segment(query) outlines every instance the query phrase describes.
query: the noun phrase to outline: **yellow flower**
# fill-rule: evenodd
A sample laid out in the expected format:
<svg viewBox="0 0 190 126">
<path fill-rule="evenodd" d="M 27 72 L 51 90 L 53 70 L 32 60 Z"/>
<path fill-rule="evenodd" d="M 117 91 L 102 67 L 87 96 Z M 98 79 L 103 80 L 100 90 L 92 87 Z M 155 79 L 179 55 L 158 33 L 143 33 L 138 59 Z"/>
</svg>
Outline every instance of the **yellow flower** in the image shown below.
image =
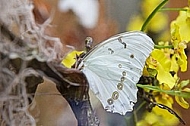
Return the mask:
<svg viewBox="0 0 190 126">
<path fill-rule="evenodd" d="M 151 56 L 147 59 L 147 63 L 149 67 L 149 68 L 156 69 L 157 71 L 157 80 L 158 80 L 160 84 L 167 84 L 171 90 L 172 87 L 173 88 L 176 82 L 176 80 L 170 73 L 171 63 L 170 59 L 168 59 L 163 51 L 156 49 L 154 49 L 151 54 Z"/>
<path fill-rule="evenodd" d="M 167 111 L 166 109 L 162 109 L 156 106 L 151 110 L 153 111 L 144 113 L 144 116 L 142 120 L 138 121 L 137 126 L 150 126 L 148 125 L 155 126 L 173 126 L 178 124 L 179 122 L 177 118 L 172 114 Z M 171 97 L 166 94 L 162 94 L 162 93 L 158 95 L 159 96 L 155 98 L 157 102 L 157 103 L 165 105 L 171 108 L 172 109 L 173 100 L 172 97 Z"/>
<path fill-rule="evenodd" d="M 143 14 L 144 17 L 148 17 L 151 13 L 160 3 L 161 2 L 163 1 L 161 0 L 150 0 L 152 1 L 148 0 L 143 0 L 141 8 L 144 13 Z"/>
<path fill-rule="evenodd" d="M 180 27 L 182 26 L 179 26 L 175 23 L 173 22 L 171 25 L 171 31 L 172 43 L 174 47 L 174 53 L 173 58 L 174 56 L 176 60 L 178 65 L 180 66 L 182 72 L 186 71 L 187 69 L 187 57 L 185 53 L 184 49 L 188 47 L 187 46 L 185 42 L 186 41 L 182 41 L 180 31 Z M 187 36 L 189 36 L 188 34 Z M 190 31 L 189 32 L 190 34 Z"/>
<path fill-rule="evenodd" d="M 152 112 L 148 112 L 144 113 L 144 115 L 143 119 L 137 122 L 137 126 L 174 126 L 178 124 L 179 122 L 177 118 L 166 110 L 158 108 L 159 107 L 154 107 L 156 108 L 153 108 Z M 161 113 L 160 116 L 157 112 Z"/>
<path fill-rule="evenodd" d="M 138 30 L 138 32 L 141 28 L 144 22 L 144 19 L 139 15 L 136 15 L 132 16 L 130 20 L 128 25 L 127 30 L 128 31 Z"/>
<path fill-rule="evenodd" d="M 164 93 L 159 93 L 159 95 L 154 99 L 158 102 L 156 103 L 160 103 L 163 104 L 170 108 L 172 108 L 173 101 L 172 97 L 171 97 L 168 95 Z M 161 114 L 163 113 L 159 112 L 157 112 Z"/>
<path fill-rule="evenodd" d="M 190 41 L 190 34 L 189 36 L 190 30 L 190 8 L 186 8 L 188 7 L 184 8 L 185 9 L 188 11 L 180 11 L 179 15 L 176 20 L 172 21 L 171 26 L 171 31 L 179 30 L 178 31 L 180 32 L 178 33 L 181 39 L 182 40 L 188 42 Z"/>
<path fill-rule="evenodd" d="M 172 56 L 171 61 L 171 71 L 175 71 L 173 72 L 177 73 L 179 69 L 179 66 L 176 60 L 176 56 L 174 56 L 176 55 Z"/>
<path fill-rule="evenodd" d="M 186 71 L 187 69 L 187 57 L 185 53 L 185 50 L 184 50 L 186 47 L 186 43 L 185 45 L 182 41 L 180 44 L 179 42 L 179 45 L 176 49 L 177 53 L 176 51 L 176 56 L 178 60 L 177 59 L 177 63 L 178 63 L 180 67 L 182 72 Z"/>
<path fill-rule="evenodd" d="M 190 93 L 190 88 L 186 87 L 189 83 L 190 81 L 190 80 L 184 80 L 182 81 L 178 84 L 176 88 L 180 91 L 183 92 Z M 175 99 L 178 104 L 184 108 L 187 109 L 189 108 L 189 104 L 184 98 L 179 96 L 175 96 Z"/>
<path fill-rule="evenodd" d="M 144 116 L 143 119 L 137 122 L 137 126 L 156 126 L 156 124 L 158 120 L 158 118 L 156 117 L 158 117 L 155 113 L 151 112 L 147 112 L 143 114 L 145 115 Z"/>
<path fill-rule="evenodd" d="M 183 97 L 175 96 L 175 99 L 178 104 L 184 108 L 187 109 L 189 108 L 189 104 Z"/>
<path fill-rule="evenodd" d="M 167 28 L 168 23 L 168 19 L 167 15 L 163 14 L 165 13 L 160 12 L 155 15 L 155 16 L 150 22 L 148 29 L 154 32 L 157 32 L 162 30 L 166 28 Z"/>
<path fill-rule="evenodd" d="M 65 67 L 70 68 L 71 68 L 71 67 L 76 61 L 76 56 L 78 56 L 82 53 L 84 52 L 82 51 L 77 51 L 75 50 L 71 52 L 62 60 L 62 63 Z"/>
</svg>

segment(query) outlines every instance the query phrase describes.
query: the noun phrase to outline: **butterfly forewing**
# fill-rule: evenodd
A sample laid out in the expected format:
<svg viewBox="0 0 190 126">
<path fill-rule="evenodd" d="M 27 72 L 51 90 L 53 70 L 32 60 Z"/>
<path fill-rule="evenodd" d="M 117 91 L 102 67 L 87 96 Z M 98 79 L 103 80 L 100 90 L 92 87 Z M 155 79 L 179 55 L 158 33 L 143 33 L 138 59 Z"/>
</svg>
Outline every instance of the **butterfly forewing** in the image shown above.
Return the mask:
<svg viewBox="0 0 190 126">
<path fill-rule="evenodd" d="M 136 84 L 139 80 L 140 77 L 147 58 L 150 54 L 154 46 L 153 41 L 145 34 L 141 32 L 124 32 L 126 33 L 119 34 L 108 39 L 94 47 L 84 58 L 83 61 L 79 64 L 80 68 L 86 76 L 89 82 L 90 88 L 101 102 L 104 108 L 108 111 L 119 113 L 123 115 L 127 112 L 133 110 L 134 103 L 137 101 L 137 89 Z"/>
</svg>

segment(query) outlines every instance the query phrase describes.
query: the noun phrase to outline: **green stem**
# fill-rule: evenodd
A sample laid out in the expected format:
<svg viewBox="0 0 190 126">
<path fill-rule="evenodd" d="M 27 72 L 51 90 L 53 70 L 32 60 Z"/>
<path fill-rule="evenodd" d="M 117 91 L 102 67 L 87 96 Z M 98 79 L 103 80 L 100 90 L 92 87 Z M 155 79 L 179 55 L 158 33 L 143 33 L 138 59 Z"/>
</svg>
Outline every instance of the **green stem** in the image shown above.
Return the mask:
<svg viewBox="0 0 190 126">
<path fill-rule="evenodd" d="M 137 108 L 136 110 L 136 114 L 147 102 L 143 101 Z"/>
<path fill-rule="evenodd" d="M 144 100 L 137 108 L 134 112 L 134 119 L 137 124 L 138 121 L 138 117 L 137 116 L 138 112 L 146 103 Z"/>
<path fill-rule="evenodd" d="M 187 9 L 183 8 L 163 8 L 158 11 L 187 11 Z"/>
<path fill-rule="evenodd" d="M 145 30 L 147 26 L 150 21 L 159 10 L 161 8 L 165 5 L 168 0 L 165 0 L 159 4 L 152 12 L 145 21 L 141 29 L 141 31 L 145 31 Z"/>
<path fill-rule="evenodd" d="M 159 45 L 154 45 L 154 48 L 158 49 L 171 48 L 171 49 L 175 47 L 172 45 L 165 46 Z"/>
<path fill-rule="evenodd" d="M 138 120 L 137 115 L 138 111 L 140 111 L 140 110 L 146 103 L 144 100 L 133 112 L 134 117 L 134 121 L 136 124 Z M 131 120 L 131 115 L 130 117 L 126 117 L 125 115 L 125 119 L 128 120 L 126 121 Z"/>
</svg>

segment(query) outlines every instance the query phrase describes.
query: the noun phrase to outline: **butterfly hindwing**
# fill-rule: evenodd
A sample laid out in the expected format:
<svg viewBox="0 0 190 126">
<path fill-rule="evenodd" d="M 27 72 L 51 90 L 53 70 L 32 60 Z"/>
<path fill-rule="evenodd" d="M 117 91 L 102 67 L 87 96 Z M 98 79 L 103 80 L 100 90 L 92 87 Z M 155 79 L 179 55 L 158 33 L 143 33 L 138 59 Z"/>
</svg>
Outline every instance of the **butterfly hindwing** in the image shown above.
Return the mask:
<svg viewBox="0 0 190 126">
<path fill-rule="evenodd" d="M 153 41 L 145 34 L 141 32 L 124 32 L 126 33 L 119 34 L 108 39 L 94 47 L 84 58 L 80 65 L 79 64 L 80 68 L 86 76 L 89 82 L 90 88 L 101 102 L 104 108 L 108 111 L 119 113 L 123 115 L 128 111 L 132 111 L 134 104 L 137 100 L 137 90 L 136 83 L 138 83 L 140 77 L 141 77 L 144 65 L 147 58 L 150 54 L 154 46 Z"/>
</svg>

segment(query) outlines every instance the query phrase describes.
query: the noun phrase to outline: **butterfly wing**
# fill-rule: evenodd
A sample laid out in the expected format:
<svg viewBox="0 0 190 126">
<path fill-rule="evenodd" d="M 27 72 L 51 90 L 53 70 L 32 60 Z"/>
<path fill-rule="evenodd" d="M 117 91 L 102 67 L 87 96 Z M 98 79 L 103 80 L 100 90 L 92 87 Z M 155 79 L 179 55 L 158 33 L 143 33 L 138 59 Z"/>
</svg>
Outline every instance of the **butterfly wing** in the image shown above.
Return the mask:
<svg viewBox="0 0 190 126">
<path fill-rule="evenodd" d="M 115 113 L 119 113 L 123 115 L 127 112 L 133 110 L 134 103 L 136 103 L 137 99 L 137 90 L 136 83 L 138 83 L 140 77 L 141 77 L 144 65 L 147 58 L 151 52 L 154 46 L 153 41 L 145 34 L 141 32 L 124 32 L 126 33 L 119 34 L 110 38 L 99 44 L 88 53 L 80 64 L 78 69 L 81 69 L 86 76 L 89 82 L 90 88 L 100 101 L 105 109 Z"/>
</svg>

